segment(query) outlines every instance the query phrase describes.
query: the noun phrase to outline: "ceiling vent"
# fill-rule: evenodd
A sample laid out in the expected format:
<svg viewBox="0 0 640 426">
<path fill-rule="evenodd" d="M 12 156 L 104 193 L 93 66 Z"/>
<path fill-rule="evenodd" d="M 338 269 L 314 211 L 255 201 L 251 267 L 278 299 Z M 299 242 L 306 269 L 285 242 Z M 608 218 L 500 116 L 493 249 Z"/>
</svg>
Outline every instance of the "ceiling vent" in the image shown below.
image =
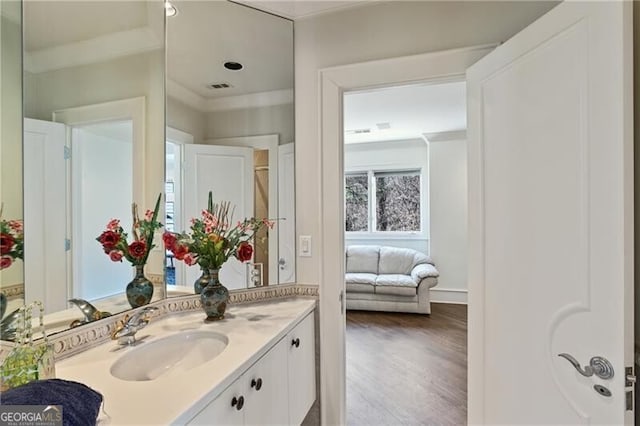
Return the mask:
<svg viewBox="0 0 640 426">
<path fill-rule="evenodd" d="M 361 129 L 347 130 L 344 132 L 347 134 L 364 134 L 371 133 L 371 129 L 367 129 L 369 128 L 365 129 Z"/>
<path fill-rule="evenodd" d="M 391 126 L 389 122 L 383 122 L 381 123 L 377 123 L 376 125 L 379 131 L 380 130 L 386 130 L 391 128 Z"/>
<path fill-rule="evenodd" d="M 213 90 L 229 88 L 234 87 L 230 84 L 225 82 L 219 82 L 217 83 L 212 83 L 207 85 L 208 88 Z"/>
</svg>

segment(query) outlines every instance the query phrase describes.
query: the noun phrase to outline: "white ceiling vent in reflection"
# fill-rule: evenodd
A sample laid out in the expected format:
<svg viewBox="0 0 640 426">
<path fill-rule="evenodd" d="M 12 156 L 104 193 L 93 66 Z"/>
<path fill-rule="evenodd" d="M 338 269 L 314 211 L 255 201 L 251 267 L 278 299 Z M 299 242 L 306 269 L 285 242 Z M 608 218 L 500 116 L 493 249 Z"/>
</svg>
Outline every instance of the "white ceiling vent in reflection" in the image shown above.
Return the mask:
<svg viewBox="0 0 640 426">
<path fill-rule="evenodd" d="M 384 122 L 380 123 L 377 123 L 376 126 L 378 130 L 386 130 L 391 128 L 391 126 L 389 122 Z"/>
<path fill-rule="evenodd" d="M 213 90 L 230 88 L 234 87 L 229 83 L 223 82 L 222 82 L 218 82 L 216 83 L 212 83 L 207 85 L 208 88 Z"/>
<path fill-rule="evenodd" d="M 363 129 L 359 129 L 347 130 L 346 129 L 345 134 L 351 135 L 360 134 L 364 134 L 371 133 L 371 129 L 367 128 Z"/>
</svg>

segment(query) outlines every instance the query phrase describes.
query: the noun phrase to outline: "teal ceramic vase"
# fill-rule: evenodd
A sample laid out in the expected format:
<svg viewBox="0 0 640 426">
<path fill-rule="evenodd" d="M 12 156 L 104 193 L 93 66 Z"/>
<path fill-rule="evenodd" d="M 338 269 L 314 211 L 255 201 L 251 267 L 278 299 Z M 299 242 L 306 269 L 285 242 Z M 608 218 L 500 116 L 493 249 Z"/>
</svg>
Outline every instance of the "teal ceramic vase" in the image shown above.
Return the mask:
<svg viewBox="0 0 640 426">
<path fill-rule="evenodd" d="M 208 284 L 203 288 L 200 294 L 201 305 L 207 316 L 205 321 L 215 321 L 223 319 L 229 298 L 229 294 L 228 289 L 221 284 L 218 279 L 219 270 L 215 269 L 211 269 L 209 272 L 210 279 Z"/>
<path fill-rule="evenodd" d="M 135 278 L 126 286 L 126 293 L 127 299 L 132 308 L 136 308 L 150 303 L 152 298 L 154 289 L 153 285 L 144 275 L 144 265 L 135 265 L 136 271 Z"/>
<path fill-rule="evenodd" d="M 194 283 L 194 293 L 197 294 L 201 294 L 203 288 L 207 286 L 211 280 L 211 276 L 208 268 L 202 267 L 202 274 Z"/>
</svg>

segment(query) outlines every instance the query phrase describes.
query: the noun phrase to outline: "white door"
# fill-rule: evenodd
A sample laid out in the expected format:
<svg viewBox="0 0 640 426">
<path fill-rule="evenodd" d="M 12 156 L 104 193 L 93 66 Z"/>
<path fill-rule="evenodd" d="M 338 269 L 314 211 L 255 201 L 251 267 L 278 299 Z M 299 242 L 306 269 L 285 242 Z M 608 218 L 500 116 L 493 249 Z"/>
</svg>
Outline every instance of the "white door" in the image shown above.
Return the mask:
<svg viewBox="0 0 640 426">
<path fill-rule="evenodd" d="M 67 221 L 67 199 L 58 195 L 67 191 L 65 151 L 66 135 L 65 125 L 46 121 L 24 118 L 24 230 L 25 260 L 24 264 L 25 302 L 29 303 L 35 300 L 42 301 L 47 313 L 66 309 L 69 294 L 67 286 L 67 252 L 65 248 Z"/>
<path fill-rule="evenodd" d="M 625 367 L 633 366 L 633 236 L 632 27 L 631 2 L 567 2 L 560 5 L 471 67 L 468 72 L 468 112 L 470 209 L 469 322 L 469 424 L 631 424 L 633 411 L 626 407 Z M 584 367 L 594 355 L 606 358 L 614 369 L 614 378 L 584 377 L 559 353 L 571 354 Z"/>
<path fill-rule="evenodd" d="M 254 185 L 253 178 L 253 148 L 189 144 L 184 146 L 183 181 L 184 213 L 185 228 L 191 218 L 200 217 L 202 210 L 206 209 L 209 191 L 213 192 L 213 202 L 230 201 L 235 208 L 230 224 L 235 224 L 240 220 L 253 216 Z M 246 265 L 239 262 L 234 257 L 224 264 L 220 272 L 220 281 L 229 289 L 247 288 L 247 270 Z M 198 267 L 195 265 L 186 269 L 185 278 L 178 284 L 191 286 L 201 273 Z"/>
<path fill-rule="evenodd" d="M 106 228 L 107 223 L 112 219 L 119 219 L 124 230 L 131 236 L 132 219 L 131 206 L 133 201 L 133 124 L 132 120 L 108 121 L 87 125 L 71 127 L 71 159 L 72 265 L 72 297 L 88 300 L 94 300 L 123 293 L 123 288 L 133 277 L 133 269 L 128 262 L 113 262 L 103 251 L 99 243 L 95 240 Z M 114 174 L 114 164 L 118 164 L 118 171 Z"/>
<path fill-rule="evenodd" d="M 278 192 L 279 218 L 275 225 L 278 229 L 278 283 L 295 283 L 295 192 L 294 179 L 295 175 L 294 156 L 294 143 L 279 146 Z"/>
</svg>

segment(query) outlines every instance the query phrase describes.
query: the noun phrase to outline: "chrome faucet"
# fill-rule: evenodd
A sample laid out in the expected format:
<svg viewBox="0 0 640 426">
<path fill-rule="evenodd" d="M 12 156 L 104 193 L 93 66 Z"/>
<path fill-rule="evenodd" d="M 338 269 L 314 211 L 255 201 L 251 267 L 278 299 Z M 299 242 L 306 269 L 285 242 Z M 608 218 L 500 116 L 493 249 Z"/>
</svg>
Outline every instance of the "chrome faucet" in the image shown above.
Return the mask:
<svg viewBox="0 0 640 426">
<path fill-rule="evenodd" d="M 118 345 L 131 345 L 135 343 L 135 334 L 149 323 L 149 314 L 158 310 L 156 307 L 145 307 L 135 312 L 130 316 L 127 314 L 124 318 L 123 322 L 118 325 L 111 336 L 112 340 L 117 340 Z"/>
</svg>

